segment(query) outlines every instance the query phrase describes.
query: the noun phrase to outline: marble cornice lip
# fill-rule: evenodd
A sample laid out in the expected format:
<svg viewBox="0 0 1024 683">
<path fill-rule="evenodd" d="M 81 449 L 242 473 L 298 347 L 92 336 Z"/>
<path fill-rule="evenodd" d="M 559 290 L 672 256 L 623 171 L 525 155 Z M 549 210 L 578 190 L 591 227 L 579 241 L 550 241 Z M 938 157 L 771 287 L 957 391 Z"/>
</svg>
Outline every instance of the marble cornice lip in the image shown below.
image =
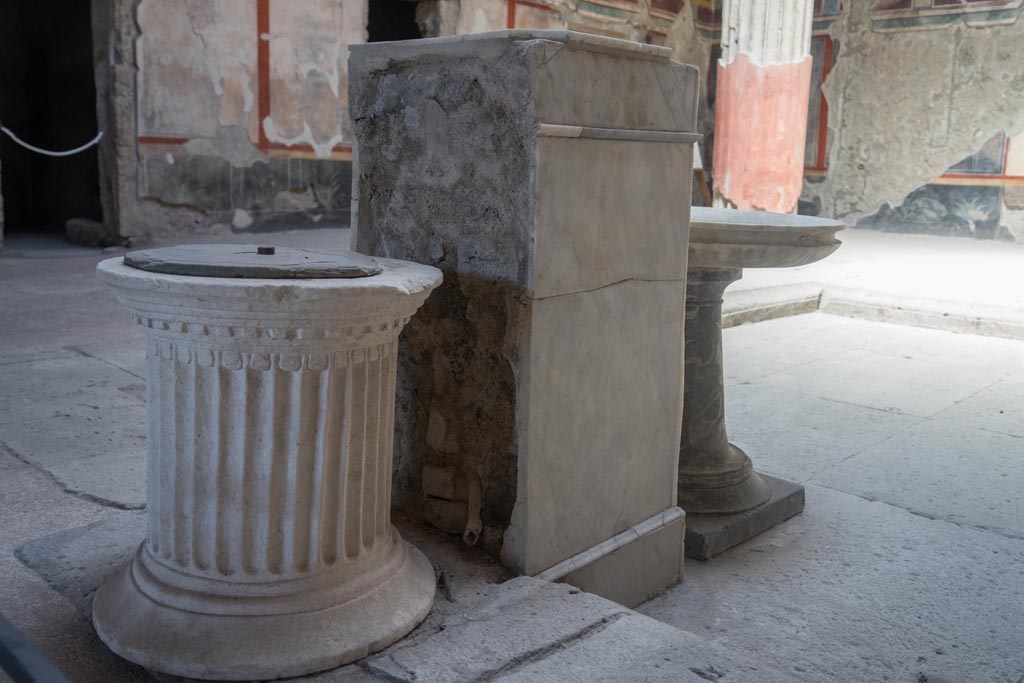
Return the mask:
<svg viewBox="0 0 1024 683">
<path fill-rule="evenodd" d="M 834 252 L 841 244 L 835 234 L 846 226 L 840 221 L 812 216 L 703 207 L 693 207 L 690 219 L 689 268 L 713 268 L 792 267 L 815 262 Z"/>
<path fill-rule="evenodd" d="M 189 317 L 194 314 L 227 319 L 276 319 L 380 317 L 381 304 L 394 309 L 398 315 L 408 309 L 411 314 L 441 281 L 442 272 L 431 266 L 380 259 L 384 271 L 378 275 L 351 279 L 319 279 L 285 280 L 183 276 L 147 272 L 124 265 L 121 257 L 102 261 L 95 271 L 99 279 L 113 288 L 122 302 L 135 310 Z"/>
</svg>

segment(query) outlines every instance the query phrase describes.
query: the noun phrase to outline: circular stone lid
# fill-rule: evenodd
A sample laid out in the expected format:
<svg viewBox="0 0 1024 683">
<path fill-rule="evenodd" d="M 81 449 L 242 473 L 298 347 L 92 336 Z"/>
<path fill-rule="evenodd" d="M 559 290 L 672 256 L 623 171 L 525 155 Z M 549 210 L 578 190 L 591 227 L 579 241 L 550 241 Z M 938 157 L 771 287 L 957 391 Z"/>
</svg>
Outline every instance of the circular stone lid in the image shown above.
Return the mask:
<svg viewBox="0 0 1024 683">
<path fill-rule="evenodd" d="M 125 265 L 145 271 L 166 274 L 205 277 L 283 279 L 341 278 L 360 278 L 379 274 L 383 270 L 372 257 L 348 251 L 293 248 L 249 245 L 205 244 L 177 246 L 130 252 L 124 258 Z"/>
</svg>

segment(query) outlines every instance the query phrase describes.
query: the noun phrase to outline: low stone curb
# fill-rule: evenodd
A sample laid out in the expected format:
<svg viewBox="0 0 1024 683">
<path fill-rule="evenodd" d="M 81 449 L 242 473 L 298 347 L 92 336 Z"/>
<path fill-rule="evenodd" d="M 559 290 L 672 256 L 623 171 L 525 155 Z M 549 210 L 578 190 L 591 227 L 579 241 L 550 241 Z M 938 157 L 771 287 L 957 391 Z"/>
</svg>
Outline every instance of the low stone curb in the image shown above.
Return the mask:
<svg viewBox="0 0 1024 683">
<path fill-rule="evenodd" d="M 1024 309 L 959 301 L 932 299 L 918 296 L 807 282 L 731 292 L 726 293 L 723 306 L 723 327 L 727 327 L 819 311 L 833 315 L 969 334 L 1024 340 Z"/>
</svg>

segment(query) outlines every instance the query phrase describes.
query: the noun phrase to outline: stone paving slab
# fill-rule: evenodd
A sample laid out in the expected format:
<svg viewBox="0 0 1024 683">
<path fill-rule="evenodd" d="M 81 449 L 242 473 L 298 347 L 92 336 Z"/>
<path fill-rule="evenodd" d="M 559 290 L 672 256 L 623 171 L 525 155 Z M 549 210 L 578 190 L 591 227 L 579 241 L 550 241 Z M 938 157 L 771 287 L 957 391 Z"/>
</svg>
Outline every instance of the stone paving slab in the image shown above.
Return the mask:
<svg viewBox="0 0 1024 683">
<path fill-rule="evenodd" d="M 1024 438 L 970 427 L 926 420 L 815 476 L 811 481 L 869 499 L 890 503 L 922 515 L 995 532 L 1009 538 L 1024 539 Z"/>
<path fill-rule="evenodd" d="M 71 601 L 84 617 L 91 615 L 92 598 L 96 588 L 124 567 L 146 534 L 145 512 L 117 512 L 98 522 L 57 532 L 25 543 L 15 551 L 16 557 L 24 564 L 38 573 L 50 587 Z"/>
<path fill-rule="evenodd" d="M 560 647 L 538 660 L 526 663 L 492 680 L 504 683 L 621 683 L 625 682 L 662 683 L 703 683 L 710 680 L 725 683 L 795 683 L 795 679 L 739 656 L 694 635 L 636 613 L 629 613 L 616 618 L 569 647 Z"/>
<path fill-rule="evenodd" d="M 146 354 L 146 338 L 142 327 L 137 325 L 126 328 L 123 340 L 77 344 L 65 347 L 71 351 L 87 357 L 96 358 L 137 377 L 141 382 L 145 381 L 147 369 Z"/>
<path fill-rule="evenodd" d="M 640 612 L 700 636 L 809 683 L 842 682 L 1018 683 L 1024 673 L 1024 543 L 998 535 L 918 516 L 895 507 L 809 484 L 804 513 L 711 561 L 687 563 L 685 582 L 639 607 Z"/>
<path fill-rule="evenodd" d="M 629 612 L 620 605 L 564 585 L 549 588 L 550 584 L 523 577 L 506 582 L 492 597 L 476 607 L 447 621 L 440 632 L 428 638 L 392 647 L 382 655 L 370 658 L 366 665 L 369 670 L 397 681 L 409 682 L 430 680 L 435 683 L 452 683 L 490 679 L 513 664 L 578 639 L 615 617 Z"/>
<path fill-rule="evenodd" d="M 784 478 L 804 481 L 889 438 L 902 433 L 920 422 L 922 418 L 895 413 L 839 401 L 827 400 L 790 388 L 742 383 L 729 386 L 726 391 L 726 405 L 728 433 L 731 441 L 748 453 L 760 470 Z"/>
<path fill-rule="evenodd" d="M 140 683 L 151 680 L 142 670 L 125 662 L 108 651 L 96 636 L 88 619 L 69 598 L 54 590 L 42 576 L 18 559 L 16 550 L 27 543 L 75 528 L 89 526 L 107 519 L 112 514 L 131 515 L 67 494 L 48 476 L 0 448 L 0 605 L 0 611 L 74 683 Z M 66 558 L 69 563 L 88 562 L 88 554 L 78 558 Z M 0 673 L 0 681 L 7 680 Z"/>
<path fill-rule="evenodd" d="M 5 425 L 0 430 L 0 441 L 19 457 L 51 475 L 66 491 L 112 507 L 127 509 L 143 509 L 146 501 L 145 479 L 146 473 L 146 412 L 144 404 L 131 400 L 108 411 L 105 407 L 94 410 L 89 406 L 72 406 L 52 417 Z"/>
<path fill-rule="evenodd" d="M 105 418 L 121 407 L 144 405 L 144 398 L 139 398 L 139 386 L 145 384 L 136 376 L 113 367 L 102 360 L 74 355 L 6 365 L 3 369 L 3 384 L 0 393 L 0 426 L 5 434 L 22 423 L 43 418 L 55 418 L 67 415 Z"/>
<path fill-rule="evenodd" d="M 785 373 L 756 381 L 755 385 L 774 385 L 802 391 L 822 398 L 858 404 L 872 408 L 922 417 L 927 417 L 953 405 L 962 398 L 981 390 L 1006 377 L 1008 371 L 995 367 L 974 367 L 963 363 L 946 367 L 944 372 L 936 372 L 935 361 L 926 357 L 901 357 L 869 350 L 854 350 L 841 355 L 799 366 Z"/>
<path fill-rule="evenodd" d="M 394 682 L 471 683 L 486 681 L 546 682 L 579 681 L 663 681 L 694 682 L 714 680 L 724 683 L 780 683 L 793 680 L 695 636 L 658 622 L 609 601 L 564 584 L 552 584 L 525 576 L 504 583 L 498 591 L 474 608 L 449 620 L 437 634 L 406 644 L 400 644 L 365 663 L 365 668 Z"/>
<path fill-rule="evenodd" d="M 1024 438 L 1024 369 L 960 401 L 956 404 L 934 415 L 934 419 L 1008 434 Z M 1020 361 L 1024 365 L 1024 356 Z"/>
</svg>

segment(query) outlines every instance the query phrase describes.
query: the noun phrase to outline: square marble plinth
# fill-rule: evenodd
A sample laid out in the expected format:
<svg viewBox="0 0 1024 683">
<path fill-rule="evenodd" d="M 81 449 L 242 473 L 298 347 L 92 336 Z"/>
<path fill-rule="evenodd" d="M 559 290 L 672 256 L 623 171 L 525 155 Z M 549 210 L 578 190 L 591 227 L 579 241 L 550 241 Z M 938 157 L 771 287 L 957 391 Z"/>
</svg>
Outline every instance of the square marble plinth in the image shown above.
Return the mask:
<svg viewBox="0 0 1024 683">
<path fill-rule="evenodd" d="M 352 46 L 349 64 L 350 112 L 356 145 L 353 187 L 354 250 L 364 253 L 433 264 L 445 272 L 445 282 L 404 332 L 398 372 L 394 458 L 394 505 L 416 515 L 422 505 L 421 476 L 426 466 L 453 468 L 480 485 L 480 515 L 484 525 L 502 531 L 501 558 L 516 573 L 536 575 L 606 542 L 676 504 L 676 478 L 681 426 L 685 296 L 692 160 L 699 75 L 696 68 L 674 62 L 667 48 L 567 31 L 514 30 L 468 36 Z M 633 603 L 678 581 L 683 529 L 678 525 L 627 544 L 571 579 L 581 587 Z"/>
<path fill-rule="evenodd" d="M 719 516 L 706 516 L 688 515 L 685 533 L 685 556 L 700 560 L 707 560 L 801 513 L 804 507 L 804 486 L 761 473 L 763 477 L 771 483 L 773 490 L 772 498 L 766 503 L 752 510 L 733 515 Z"/>
</svg>

